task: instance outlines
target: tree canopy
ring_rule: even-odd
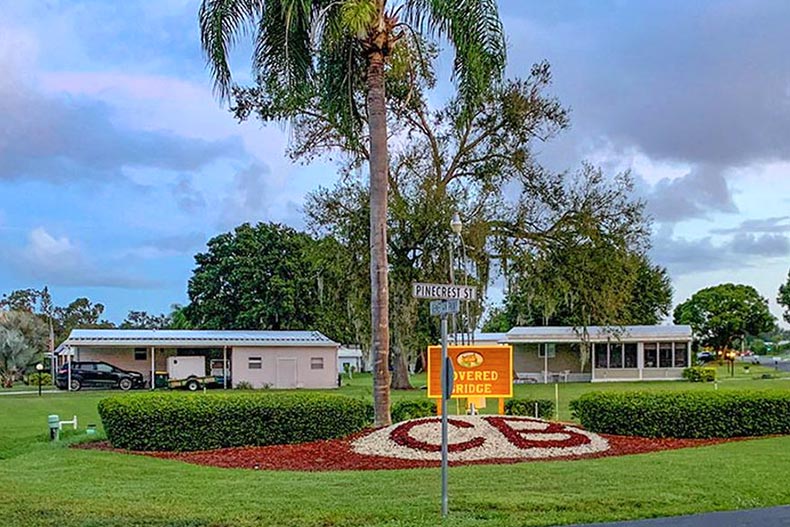
[[[120,329],[165,329],[170,328],[173,323],[171,316],[165,314],[153,315],[145,311],[130,310],[123,322],[119,326]]]
[[[43,354],[47,347],[48,332],[45,323],[29,311],[23,310],[0,311],[0,384],[4,387],[11,387],[16,380],[20,379],[31,366],[43,359]]]
[[[716,350],[724,350],[730,347],[735,339],[770,331],[775,327],[775,319],[768,309],[768,302],[751,286],[728,283],[703,289],[697,292],[689,299],[676,307],[674,311],[674,323],[679,324],[687,324],[691,326],[695,336],[703,346],[709,346]]]
[[[788,273],[787,281],[779,287],[777,299],[778,304],[782,306],[784,309],[783,317],[786,322],[790,323],[790,270]]]
[[[502,306],[491,309],[483,326],[483,331],[504,332],[515,326],[582,326],[582,308],[589,312],[589,325],[615,326],[628,325],[654,325],[669,315],[672,302],[672,285],[665,268],[652,264],[645,255],[629,252],[619,254],[610,246],[604,246],[602,257],[596,257],[596,250],[590,247],[566,249],[559,255],[548,254],[535,261],[517,277],[506,294]],[[593,303],[593,309],[587,309],[587,303]],[[586,293],[575,289],[593,290]]]
[[[315,329],[325,332],[329,337],[343,341],[347,338],[348,324],[347,319],[336,314],[343,311],[347,286],[340,277],[330,276],[336,267],[332,265],[334,254],[330,241],[315,241],[308,235],[286,226],[270,223],[249,224],[245,223],[230,232],[221,234],[209,240],[206,251],[195,256],[196,266],[188,284],[189,303],[182,312],[191,326],[208,329],[271,329],[276,330],[301,329]]]

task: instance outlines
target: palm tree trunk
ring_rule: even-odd
[[[370,254],[372,345],[374,357],[374,426],[385,426],[391,424],[390,412],[389,329],[389,302],[387,248],[387,221],[388,160],[384,72],[384,54],[379,51],[373,51],[368,55],[367,78],[367,108],[370,139]]]

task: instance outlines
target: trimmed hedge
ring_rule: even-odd
[[[414,400],[403,400],[393,403],[391,407],[391,421],[395,423],[417,418],[437,416],[437,406],[436,401],[429,399],[416,399]]]
[[[551,400],[539,399],[508,399],[505,403],[505,413],[508,415],[526,416],[535,417],[535,405],[537,402],[538,408],[538,417],[544,419],[551,419],[554,415],[554,404]]]
[[[98,408],[108,439],[114,447],[141,451],[179,451],[206,450],[226,447],[251,446],[296,443],[340,437],[359,431],[370,423],[370,405],[363,401],[336,394],[292,393],[261,393],[240,391],[227,393],[148,393],[109,397],[100,401]]]
[[[695,391],[691,392],[590,392],[569,404],[572,412],[585,428],[593,432],[644,437],[707,438],[720,438],[790,433],[790,393],[782,391],[716,391],[704,392]]]
[[[52,377],[50,373],[40,373],[36,372],[28,375],[25,380],[25,384],[33,387],[38,386],[39,382],[39,376],[41,379],[41,385],[52,385]]]
[[[682,377],[692,382],[712,382],[716,380],[716,369],[711,367],[693,366],[683,370]]]

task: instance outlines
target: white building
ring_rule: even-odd
[[[684,325],[655,326],[589,327],[585,336],[579,328],[554,326],[538,327],[515,327],[506,333],[479,333],[475,335],[475,344],[511,344],[514,351],[514,370],[520,379],[530,382],[548,382],[553,380],[602,382],[610,381],[669,380],[682,379],[682,370],[691,365],[691,350],[692,332],[690,326]],[[589,345],[589,358],[582,363],[581,344],[585,340]]]
[[[263,331],[165,330],[75,329],[58,349],[60,364],[68,362],[70,356],[73,361],[103,361],[122,369],[143,373],[153,387],[155,371],[166,371],[168,357],[204,355],[207,361],[209,356],[214,356],[225,371],[209,372],[214,374],[229,373],[229,388],[245,381],[256,388],[332,388],[337,386],[337,352],[339,345],[320,333],[313,331]]]

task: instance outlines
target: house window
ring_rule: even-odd
[[[134,360],[139,361],[143,361],[147,360],[147,349],[145,348],[135,348],[134,351]]]
[[[256,356],[252,356],[248,358],[248,369],[262,369],[262,357]]]
[[[653,368],[658,367],[658,359],[657,344],[653,343],[644,343],[643,347],[644,351],[644,368]]]
[[[312,357],[310,361],[310,366],[311,370],[320,370],[324,369],[324,358],[322,357]]]
[[[679,368],[684,368],[688,366],[687,353],[687,344],[684,342],[674,342],[674,367]]]
[[[638,364],[637,359],[637,343],[624,343],[624,368],[637,368]]]
[[[616,343],[609,345],[609,368],[623,368],[622,344]]]
[[[554,358],[556,355],[556,343],[544,343],[539,345],[538,350],[538,356],[541,358]]]
[[[659,367],[664,368],[671,368],[673,363],[673,357],[672,342],[668,343],[659,343]]]
[[[608,356],[607,349],[607,344],[597,343],[594,346],[595,360],[595,364],[596,368],[608,368],[609,366]]]

